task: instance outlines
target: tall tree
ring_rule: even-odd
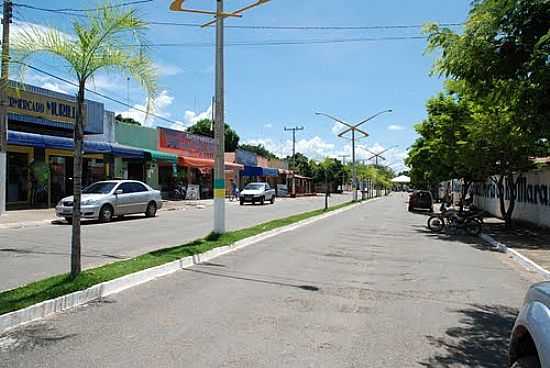
[[[117,122],[121,122],[127,124],[140,126],[143,125],[139,122],[132,118],[126,118],[121,115],[122,114],[118,114],[114,117]]]
[[[209,119],[203,119],[188,128],[187,127],[187,132],[191,133],[210,137],[214,138],[213,121]],[[225,152],[234,152],[238,148],[240,139],[239,135],[225,122]]]
[[[276,159],[278,158],[274,153],[270,151],[262,144],[255,145],[249,144],[243,144],[238,147],[240,148],[247,151],[255,153],[265,158],[272,159]]]
[[[36,55],[47,54],[63,60],[69,67],[78,82],[77,111],[74,129],[74,144],[73,205],[70,276],[74,278],[81,272],[81,238],[80,223],[82,162],[85,113],[85,94],[87,82],[100,71],[121,72],[131,75],[140,83],[147,93],[149,110],[157,90],[155,70],[152,61],[147,55],[145,44],[144,33],[148,27],[147,23],[138,17],[135,10],[111,6],[111,2],[106,2],[103,6],[87,13],[87,17],[73,22],[74,35],[69,36],[55,29],[44,30],[43,28],[31,27],[22,30],[13,43],[15,54],[14,61],[23,68],[28,60]],[[137,47],[126,47],[132,43]]]

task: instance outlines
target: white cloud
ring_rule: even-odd
[[[303,154],[312,159],[321,160],[328,156],[334,156],[336,152],[335,149],[335,145],[325,141],[317,136],[310,139],[301,139],[296,142],[296,151]],[[256,139],[249,139],[243,143],[248,144],[257,145],[261,144],[280,157],[290,156],[292,153],[292,140],[276,142],[270,138],[260,138]]]
[[[159,126],[163,126],[175,129],[183,129],[190,125],[185,122],[172,119],[170,113],[165,110],[172,105],[175,98],[169,94],[165,89],[153,100],[153,106],[150,112],[151,113],[157,116],[150,115],[145,114],[146,108],[145,104],[135,104],[133,109],[129,109],[126,111],[122,111],[118,112],[124,117],[128,118],[132,118],[137,121],[148,127]],[[172,123],[168,122],[158,118],[159,117],[169,119],[175,121]]]
[[[346,127],[346,126],[338,122],[335,122],[332,128],[332,133],[336,135],[340,134]]]
[[[264,125],[264,128],[266,128],[270,129],[274,126],[272,125],[274,124],[268,123]]]
[[[170,76],[174,76],[183,73],[183,69],[176,65],[170,64],[158,63],[154,63],[154,68],[157,70],[158,76],[163,77]]]
[[[212,119],[212,116],[213,108],[211,104],[206,111],[197,113],[198,112],[188,111],[190,110],[185,111],[184,116],[184,121],[189,125],[195,124],[196,123],[201,120],[206,119]]]
[[[42,88],[54,91],[61,93],[67,94],[71,93],[71,86],[65,83],[61,84],[56,82],[48,81],[42,84],[41,87]]]
[[[406,129],[404,127],[400,125],[393,124],[387,127],[389,128],[386,129],[393,131],[397,131]]]

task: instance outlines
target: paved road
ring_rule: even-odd
[[[163,211],[155,218],[149,219],[142,216],[130,216],[121,221],[105,224],[90,222],[82,227],[83,245],[83,267],[91,267],[142,254],[159,248],[178,245],[207,235],[213,228],[213,206],[201,209],[192,207],[175,211]],[[44,225],[18,229],[8,229],[0,230],[0,290],[10,289],[45,277],[66,272],[69,268],[70,233],[71,227],[67,225],[42,224]],[[274,205],[256,206],[249,205],[241,206],[236,202],[227,202],[227,225],[229,229],[236,229],[250,226],[271,220],[324,207],[324,196],[293,199],[278,199]],[[331,195],[331,205],[351,200],[351,194]]]
[[[507,336],[529,282],[521,271],[513,267],[500,255],[461,241],[433,236],[424,230],[425,217],[406,213],[403,195],[395,194],[390,198],[369,203],[337,215],[192,268],[121,293],[102,303],[96,303],[0,337],[0,367],[348,367],[503,367]]]

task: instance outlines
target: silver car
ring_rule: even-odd
[[[512,333],[509,352],[509,362],[511,367],[516,368],[531,368],[550,367],[550,282],[542,282],[531,286],[528,291],[523,305],[517,318]]]
[[[274,189],[267,183],[257,182],[259,183],[249,183],[241,192],[239,197],[240,199],[240,203],[242,206],[246,202],[250,202],[254,204],[258,202],[263,205],[265,201],[270,201],[272,205],[275,201],[276,194]]]
[[[83,189],[81,203],[81,217],[84,219],[94,219],[103,222],[110,222],[114,216],[120,216],[132,214],[144,213],[148,217],[155,217],[157,210],[162,207],[161,195],[159,191],[153,189],[146,184],[139,181],[125,180],[114,180],[97,182]],[[56,215],[59,217],[64,217],[68,222],[72,222],[73,204],[73,195],[62,199],[56,206]]]

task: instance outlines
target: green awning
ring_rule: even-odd
[[[147,149],[144,149],[148,159],[156,161],[169,162],[176,164],[177,164],[177,162],[178,156],[170,153],[159,151]]]

